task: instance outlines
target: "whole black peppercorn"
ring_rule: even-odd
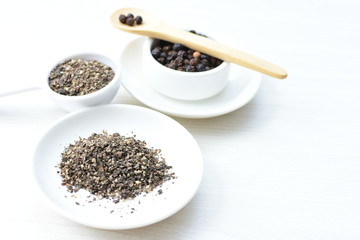
[[[209,63],[208,59],[203,59],[199,61],[201,62],[201,63],[205,65],[209,65]]]
[[[183,58],[178,56],[179,57],[176,57],[174,61],[175,61],[175,63],[179,66],[183,65]]]
[[[209,56],[205,54],[201,54],[200,57],[201,59],[205,59],[209,58]]]
[[[175,43],[172,48],[172,49],[176,51],[182,50],[186,47],[184,45],[177,43]]]
[[[175,51],[170,51],[168,55],[169,57],[170,55],[171,59],[175,59],[177,56],[177,52]]]
[[[188,72],[194,72],[195,71],[195,67],[190,65],[186,65],[185,67],[185,71]]]
[[[126,19],[127,19],[125,15],[123,14],[122,13],[119,17],[120,22],[124,24],[126,23]]]
[[[159,58],[161,53],[161,48],[157,47],[155,48],[151,51],[152,56],[155,58]]]
[[[196,65],[196,69],[199,71],[205,71],[206,70],[206,66],[203,64],[201,63]]]
[[[172,69],[176,69],[176,65],[174,61],[172,61],[166,66]]]
[[[157,59],[158,62],[162,64],[166,63],[165,62],[165,58],[161,57]]]
[[[179,57],[184,58],[185,54],[186,56],[186,51],[184,50],[179,50],[177,54],[178,56]]]
[[[141,16],[136,16],[135,20],[136,24],[140,24],[139,25],[141,24],[143,20]]]
[[[130,17],[129,19],[129,16],[126,20],[126,24],[130,26],[134,26],[135,22],[135,19]]]
[[[171,50],[173,48],[169,45],[164,45],[166,46],[163,46],[162,50],[163,52],[167,52]]]
[[[134,26],[136,24],[141,24],[143,20],[141,16],[136,16],[136,19],[132,13],[128,13],[127,15],[123,14],[120,14],[119,19],[120,22],[129,26]]]
[[[189,62],[191,66],[194,66],[199,63],[199,59],[197,58],[193,58],[189,60],[191,61]]]

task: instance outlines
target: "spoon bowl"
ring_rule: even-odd
[[[141,9],[135,8],[122,8],[115,11],[110,18],[112,25],[116,28],[127,32],[164,40],[175,43],[180,43],[190,48],[228,62],[234,63],[245,67],[279,79],[283,79],[287,77],[287,72],[281,67],[262,59],[239,50],[235,49],[211,39],[188,32],[168,25],[149,13]],[[129,26],[120,22],[119,17],[122,14],[126,15],[131,13],[135,16],[141,16],[143,20],[142,24],[131,26]]]
[[[111,16],[111,22],[113,26],[121,30],[131,33],[135,33],[139,35],[147,36],[155,38],[156,37],[162,32],[161,28],[160,31],[156,31],[157,26],[163,26],[166,24],[154,16],[150,13],[141,9],[135,8],[121,8],[114,12]],[[143,19],[142,24],[131,26],[124,24],[119,21],[119,16],[122,14],[126,16],[126,15],[130,13],[132,13],[135,17],[138,16],[142,16]]]

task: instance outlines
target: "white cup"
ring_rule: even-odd
[[[155,40],[151,38],[147,38],[144,42],[143,48],[142,69],[144,79],[149,82],[153,89],[162,94],[168,97],[180,100],[199,100],[211,97],[217,94],[223,90],[228,82],[228,77],[230,69],[230,64],[224,61],[217,67],[207,71],[199,72],[185,72],[168,68],[160,63],[152,56],[151,51],[152,46],[156,44]]]

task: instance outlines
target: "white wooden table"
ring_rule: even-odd
[[[157,1],[55,1],[1,1],[0,6],[0,91],[35,85],[44,79],[48,64],[74,51],[91,50],[118,57],[126,43],[137,37],[112,28],[108,18],[115,9],[127,6],[140,7],[149,10],[179,27],[190,26],[215,30],[251,48],[254,54],[279,64],[288,70],[289,76],[285,81],[264,77],[259,93],[248,105],[229,114],[209,119],[174,118],[190,131],[198,142],[203,152],[205,165],[203,181],[197,194],[187,206],[166,220],[143,228],[121,231],[99,230],[80,225],[60,216],[43,203],[34,189],[31,166],[33,152],[38,140],[50,125],[67,113],[57,107],[42,90],[38,90],[0,98],[0,151],[1,157],[0,190],[0,239],[7,239],[168,239],[326,239],[360,239],[360,80],[358,72],[360,65],[360,4],[357,0],[303,1],[266,0],[252,1]],[[122,88],[112,103],[143,105]]]

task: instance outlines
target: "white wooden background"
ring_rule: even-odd
[[[191,202],[179,212],[162,222],[143,228],[121,231],[98,230],[74,223],[60,216],[41,201],[34,189],[31,168],[32,155],[37,142],[45,130],[55,121],[65,115],[41,90],[0,98],[0,239],[74,239],[78,240],[103,239],[242,239],[246,240],[273,239],[360,239],[360,74],[360,3],[355,0],[308,0],[296,1],[274,0],[233,0],[211,1],[202,0],[158,1],[89,1],[81,0],[25,1],[0,1],[0,91],[36,84],[45,77],[48,64],[72,52],[84,50],[99,51],[118,58],[125,44],[137,37],[117,30],[109,24],[109,16],[117,8],[129,6],[139,7],[151,11],[175,26],[191,26],[195,29],[207,28],[225,35],[251,48],[254,54],[279,64],[288,70],[289,78],[283,81],[265,77],[260,90],[252,102],[240,109],[224,116],[199,120],[174,118],[190,131],[198,142],[203,152],[205,164],[204,178],[197,194]],[[121,88],[113,103],[142,104]]]

